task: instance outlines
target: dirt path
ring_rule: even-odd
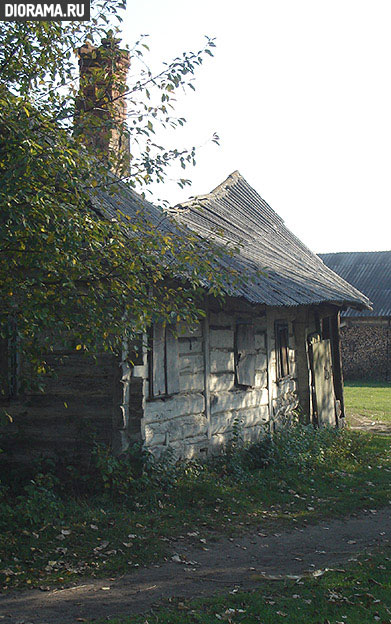
[[[357,414],[348,414],[347,419],[350,428],[354,430],[365,431],[374,433],[379,434],[391,434],[391,423],[378,420],[370,417]]]
[[[135,613],[145,611],[153,605],[171,597],[198,597],[237,587],[247,589],[258,585],[263,576],[288,575],[302,575],[341,564],[359,552],[391,541],[391,505],[389,510],[369,511],[361,515],[342,520],[323,521],[318,525],[303,527],[287,532],[263,534],[259,533],[238,538],[222,539],[217,542],[200,543],[200,548],[188,547],[182,539],[174,543],[173,559],[158,566],[142,569],[131,575],[124,576],[116,579],[89,579],[74,587],[46,592],[34,590],[20,592],[14,591],[0,596],[0,621],[9,624],[75,624],[83,618],[101,618]]]

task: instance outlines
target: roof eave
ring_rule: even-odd
[[[347,307],[361,311],[363,310],[367,310],[372,311],[373,309],[372,304],[368,299],[368,303],[365,302],[361,303],[356,301],[352,301],[346,300],[348,301],[344,301],[342,305],[346,306]]]

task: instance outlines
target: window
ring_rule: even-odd
[[[143,334],[139,334],[134,337],[128,341],[127,346],[127,361],[131,367],[135,366],[139,366],[144,364],[144,338]]]
[[[289,335],[288,324],[285,322],[276,322],[275,329],[276,350],[277,366],[277,374],[280,379],[289,375]]]
[[[149,357],[149,377],[150,383],[149,394],[151,398],[156,397],[174,394],[179,392],[179,362],[178,341],[174,333],[174,327],[161,323],[155,323],[151,331]]]
[[[236,384],[240,386],[255,386],[255,361],[256,359],[254,325],[247,323],[238,323],[236,327],[234,348],[235,362],[235,376]]]
[[[331,317],[323,317],[321,321],[321,336],[323,340],[326,339],[330,339],[331,334],[330,333],[330,325]]]

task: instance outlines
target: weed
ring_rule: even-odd
[[[9,505],[10,495],[10,488],[3,485],[0,507],[0,527],[6,530],[11,526],[42,526],[47,522],[51,522],[53,517],[62,518],[64,514],[64,503],[55,491],[56,478],[51,475],[39,473],[23,488],[23,493],[17,496],[13,505]]]
[[[337,429],[330,427],[315,428],[311,425],[298,424],[288,429],[283,429],[276,433],[273,438],[272,453],[274,461],[282,466],[295,466],[302,470],[313,470],[320,466],[328,466],[335,468],[348,460],[357,461],[366,457],[364,437],[354,434],[346,429]]]
[[[15,586],[67,583],[82,574],[98,575],[128,573],[134,566],[160,561],[168,552],[170,537],[198,532],[234,535],[250,527],[287,526],[295,522],[348,514],[355,510],[386,506],[391,498],[390,481],[391,461],[388,438],[343,430],[315,429],[297,424],[288,431],[277,432],[273,437],[265,435],[252,445],[243,444],[240,428],[233,442],[222,455],[202,463],[195,461],[177,462],[171,450],[158,461],[135,446],[127,456],[114,459],[104,447],[97,447],[93,461],[85,473],[74,467],[61,473],[52,462],[43,462],[15,494],[12,481],[4,482],[0,491],[0,576],[3,586]],[[48,561],[56,561],[56,568],[48,568]]]
[[[264,434],[257,442],[245,445],[242,441],[238,433],[221,455],[211,461],[211,465],[225,474],[233,476],[238,481],[248,480],[253,472],[270,466],[289,467],[295,467],[302,471],[311,471],[316,469],[320,466],[340,467],[347,461],[359,461],[368,455],[364,438],[345,429],[337,429],[329,427],[315,428],[311,425],[305,425],[297,422],[290,427],[282,428],[272,435],[268,433]]]

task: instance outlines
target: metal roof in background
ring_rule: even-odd
[[[344,252],[319,254],[319,256],[327,266],[366,295],[372,302],[373,311],[366,310],[360,311],[350,309],[345,312],[343,316],[357,316],[380,317],[391,316],[391,251],[379,251],[375,252]]]
[[[118,218],[119,212],[131,218],[141,213],[158,228],[166,232],[179,233],[178,225],[188,227],[200,236],[200,254],[209,252],[204,239],[212,238],[217,242],[240,245],[240,251],[234,256],[227,255],[217,260],[217,264],[235,269],[251,278],[239,285],[227,285],[227,294],[245,299],[249,302],[277,306],[291,306],[317,304],[327,302],[364,308],[369,306],[368,299],[332,271],[312,252],[286,228],[283,221],[245,180],[239,173],[235,171],[215,191],[174,207],[168,214],[144,199],[121,182],[117,183],[118,191],[113,194],[97,189],[91,196],[92,203],[98,211],[111,218]]]

